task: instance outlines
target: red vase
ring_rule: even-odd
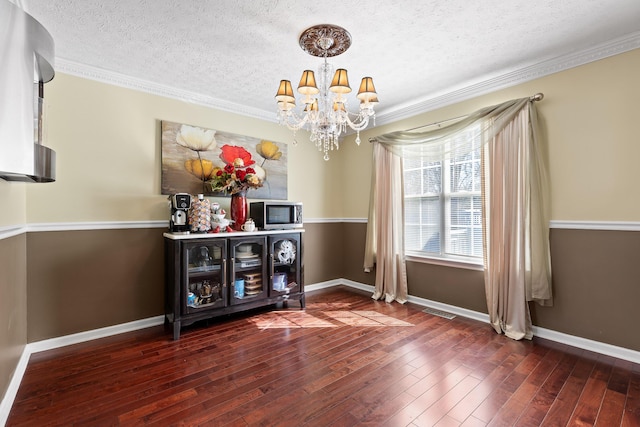
[[[242,191],[231,195],[230,210],[231,219],[235,222],[230,226],[237,231],[242,231],[242,226],[247,219],[248,215],[248,206],[246,196],[246,191]]]

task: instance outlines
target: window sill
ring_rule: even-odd
[[[407,254],[405,257],[405,261],[438,265],[450,267],[467,269],[479,271],[484,271],[484,267],[482,263],[472,262],[465,260],[457,259],[428,257],[423,255],[411,254]]]

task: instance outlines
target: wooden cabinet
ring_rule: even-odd
[[[230,305],[240,305],[257,300],[263,300],[267,295],[267,285],[269,281],[267,265],[268,256],[267,255],[266,236],[257,236],[250,238],[230,238],[228,242],[230,253],[231,266],[230,271],[230,285],[232,289],[230,301]]]
[[[286,306],[289,300],[297,300],[304,309],[303,258],[302,231],[265,231],[248,233],[237,232],[220,234],[181,234],[165,233],[165,323],[173,326],[173,339],[179,339],[180,329],[197,321],[259,307],[281,303]]]
[[[269,287],[269,295],[273,297],[279,297],[288,298],[289,295],[295,295],[304,291],[302,281],[302,245],[299,233],[291,233],[289,234],[284,234],[268,236],[268,241],[269,265],[270,269],[269,274],[271,281]]]
[[[226,246],[223,241],[193,241],[185,242],[179,261],[185,268],[184,280],[182,284],[181,294],[187,297],[181,301],[184,313],[191,314],[211,308],[227,307],[226,264]]]

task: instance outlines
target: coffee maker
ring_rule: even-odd
[[[191,205],[191,195],[186,193],[177,193],[170,196],[169,195],[171,212],[170,227],[170,232],[177,233],[189,233],[188,215],[188,211]]]

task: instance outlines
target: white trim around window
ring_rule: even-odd
[[[404,257],[406,261],[411,262],[439,265],[443,266],[467,269],[472,270],[483,271],[484,267],[481,261],[479,262],[471,262],[465,259],[449,258],[439,258],[431,257],[415,254],[408,254]]]

